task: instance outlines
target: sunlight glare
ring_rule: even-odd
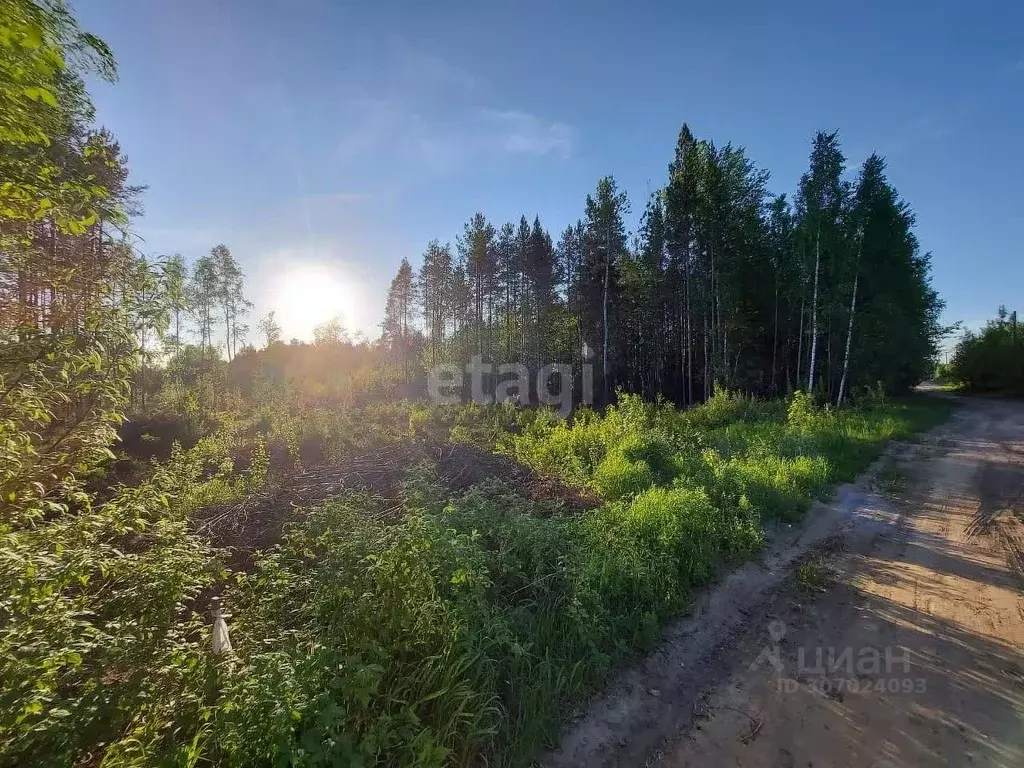
[[[279,283],[273,305],[286,340],[292,336],[311,340],[314,327],[336,316],[340,316],[344,325],[354,314],[354,297],[350,288],[333,270],[326,266],[306,264],[287,268]]]

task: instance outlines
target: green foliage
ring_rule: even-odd
[[[473,544],[467,536],[451,536],[430,519],[412,511],[398,527],[388,527],[365,517],[366,500],[357,499],[312,510],[301,524],[293,528],[279,551],[261,560],[255,573],[241,581],[235,602],[240,617],[234,631],[240,662],[225,674],[221,714],[217,723],[218,747],[233,765],[262,763],[441,766],[453,749],[480,741],[496,731],[498,711],[493,692],[487,690],[486,670],[468,642],[462,603],[471,608],[487,585],[486,573],[473,566]]]
[[[884,356],[862,341],[851,382],[906,386],[928,353],[938,305],[910,231],[913,217],[884,182],[880,161],[866,163],[854,208],[839,180],[843,161],[835,137],[821,136],[795,210],[778,197],[765,223],[766,178],[739,149],[695,140],[684,126],[666,190],[648,203],[639,250],[631,253],[622,219],[629,202],[610,176],[601,181],[580,222],[555,247],[538,219],[496,229],[478,213],[455,250],[433,242],[418,276],[404,260],[389,292],[382,342],[349,341],[339,320],[318,328],[315,345],[281,343],[272,315],[260,324],[268,348],[247,351],[242,271],[223,245],[187,269],[179,256],[151,264],[111,237],[103,222],[123,222],[132,193],[116,142],[106,132],[88,133],[92,115],[81,74],[114,75],[111,54],[101,40],[80,31],[62,1],[0,0],[0,271],[9,276],[0,301],[0,679],[0,763],[15,765],[352,765],[417,766],[526,765],[556,734],[561,716],[607,678],[615,662],[657,642],[662,627],[685,610],[693,591],[760,548],[769,521],[798,519],[809,504],[874,457],[884,441],[928,425],[942,409],[885,401],[883,389],[859,395],[853,409],[819,409],[813,397],[831,393],[839,366],[829,365],[829,381],[810,395],[797,391],[787,406],[719,388],[720,382],[758,392],[781,392],[781,371],[804,359],[801,334],[811,241],[825,231],[821,325],[838,350],[851,274],[846,216],[859,222],[865,265],[864,338],[889,339]],[[617,381],[652,398],[664,393],[704,405],[685,411],[623,392],[602,412],[580,408],[568,422],[549,410],[500,405],[431,406],[393,398],[434,362],[505,350],[508,360],[580,359],[583,338],[601,339],[600,387],[606,404]],[[389,499],[345,492],[297,513],[280,500],[277,472],[346,461],[364,450],[398,446],[413,456],[436,456],[456,442],[510,455],[547,475],[599,495],[602,503],[586,512],[530,498],[495,478],[452,492],[429,465],[385,468],[404,475],[404,491]],[[94,492],[132,395],[136,405],[181,416],[188,448],[176,444],[139,471],[134,483]],[[244,523],[256,507],[272,526],[287,519],[281,541],[242,562],[207,539],[210,512]],[[235,650],[213,657],[207,608],[214,593],[225,601]],[[706,318],[699,367],[680,357],[701,314]],[[183,323],[190,315],[198,329],[198,346],[183,343]],[[893,365],[896,348],[911,350],[906,365]],[[813,317],[819,313],[816,252]]]
[[[957,346],[948,373],[953,380],[961,382],[969,389],[981,392],[995,392],[1024,397],[1024,330],[1018,325],[1016,313],[1000,307],[998,318],[992,321],[978,334],[968,332]]]
[[[648,645],[658,638],[650,630],[681,611],[692,588],[708,582],[725,562],[746,556],[760,544],[760,532],[741,514],[716,508],[704,489],[658,487],[639,494],[631,501],[606,505],[587,518],[584,524],[587,580],[599,598],[618,643]]]
[[[192,764],[249,765],[524,765],[555,735],[562,713],[603,682],[618,659],[656,643],[663,625],[685,610],[692,591],[760,548],[765,521],[797,518],[814,497],[870,460],[885,440],[931,424],[942,412],[933,406],[887,403],[825,412],[799,397],[788,408],[720,392],[704,407],[687,411],[625,395],[602,415],[584,410],[568,423],[543,411],[522,411],[506,406],[441,408],[405,403],[309,412],[296,403],[265,402],[241,418],[220,413],[221,429],[186,451],[178,446],[139,488],[121,490],[93,510],[11,533],[3,550],[0,647],[8,689],[0,700],[4,760],[40,759],[67,766],[87,755],[101,755],[108,765]],[[398,513],[367,496],[344,495],[295,517],[279,546],[258,554],[252,568],[225,575],[219,553],[189,531],[187,519],[202,508],[234,504],[272,483],[271,455],[285,433],[340,455],[357,450],[368,431],[375,441],[449,441],[459,436],[506,450],[569,481],[604,492],[608,502],[584,515],[567,515],[556,502],[531,501],[495,479],[452,494],[426,465],[410,472]],[[209,622],[199,614],[211,589],[219,591],[228,609],[234,654],[221,660],[209,655]],[[244,445],[251,459],[242,473],[233,461]]]
[[[955,388],[958,383],[955,377],[954,369],[952,363],[937,363],[932,377],[934,382],[944,388]]]
[[[92,143],[81,147],[68,140],[69,127],[91,116],[91,108],[80,75],[87,73],[113,78],[113,59],[107,46],[96,37],[81,31],[62,0],[41,3],[30,0],[0,0],[0,219],[30,222],[45,217],[52,218],[61,229],[79,234],[96,220],[98,204],[108,196],[108,190],[94,178],[75,172],[75,165],[87,164],[96,148]],[[71,158],[61,158],[51,150],[53,144],[64,145]]]
[[[809,394],[798,390],[791,398],[787,413],[787,423],[794,428],[802,430],[813,427],[817,420],[813,399]]]
[[[654,475],[649,465],[642,459],[630,459],[620,450],[608,454],[595,470],[592,480],[593,487],[605,498],[612,501],[633,496],[651,487],[654,483]]]
[[[173,509],[172,495],[188,478],[174,465],[159,470],[144,486],[120,489],[111,500],[92,510],[57,517],[34,526],[6,531],[0,553],[0,673],[5,681],[0,700],[0,752],[6,764],[40,763],[69,766],[88,755],[104,755],[108,765],[144,765],[190,742],[209,711],[206,699],[211,663],[205,652],[209,628],[187,606],[221,574],[214,554],[206,544],[188,533],[185,519]]]
[[[0,337],[0,510],[4,511],[0,530],[31,524],[42,517],[66,509],[68,502],[88,505],[88,498],[81,493],[81,477],[107,458],[128,397],[130,378],[137,364],[136,347],[123,317],[112,309],[89,317],[83,330],[46,333],[33,328],[19,328],[14,335]]]

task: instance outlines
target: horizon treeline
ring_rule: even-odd
[[[986,326],[978,331],[967,330],[955,347],[952,359],[948,365],[938,366],[940,378],[954,381],[969,391],[1024,396],[1024,331],[1018,321],[1018,313],[1003,306],[999,307],[995,318],[987,322]]]
[[[582,217],[553,237],[537,217],[497,225],[476,212],[454,244],[430,241],[417,270],[404,258],[389,288],[383,332],[393,356],[411,376],[440,363],[465,364],[478,354],[484,362],[538,365],[551,362],[594,365],[596,397],[607,403],[619,389],[687,404],[705,401],[717,386],[769,397],[804,389],[827,401],[840,402],[855,389],[879,386],[895,392],[912,386],[932,370],[942,330],[938,322],[943,303],[930,284],[930,254],[922,254],[913,231],[914,215],[885,176],[885,160],[872,153],[850,181],[837,134],[820,132],[813,139],[808,166],[793,197],[768,193],[768,172],[757,167],[741,148],[696,138],[684,123],[663,185],[646,200],[638,232],[630,239],[624,221],[631,202],[611,176],[603,177],[585,201]]]
[[[582,204],[580,218],[555,232],[535,216],[501,224],[474,213],[453,244],[431,241],[416,268],[404,259],[388,291],[381,339],[350,339],[337,318],[314,330],[314,343],[281,345],[281,329],[270,312],[250,329],[242,269],[223,244],[188,265],[179,255],[151,258],[137,254],[128,235],[144,189],[129,183],[128,165],[113,134],[97,125],[82,76],[115,77],[114,59],[102,41],[80,31],[65,6],[11,0],[4,4],[18,77],[0,86],[0,289],[0,378],[18,383],[26,366],[41,365],[60,343],[78,354],[95,344],[106,358],[131,360],[131,381],[117,379],[134,407],[171,384],[173,408],[183,408],[192,381],[212,403],[229,388],[243,394],[264,383],[291,386],[304,395],[328,399],[424,396],[426,370],[441,363],[522,363],[535,369],[546,363],[591,364],[598,404],[611,402],[617,389],[687,405],[704,401],[719,387],[767,397],[808,389],[821,401],[837,402],[866,385],[899,392],[932,372],[943,304],[930,285],[930,255],[920,253],[911,209],[886,178],[884,160],[875,154],[849,170],[835,132],[814,136],[808,166],[792,196],[768,192],[768,175],[739,148],[698,138],[683,124],[662,186],[645,200],[636,234],[626,231],[631,202],[612,176],[601,178]],[[108,387],[113,379],[102,366],[87,372]],[[258,351],[245,343],[254,329],[267,348]]]

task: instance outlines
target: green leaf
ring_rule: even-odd
[[[26,48],[33,49],[40,47],[43,43],[43,36],[42,31],[37,25],[30,25],[25,28],[21,42],[22,46]]]

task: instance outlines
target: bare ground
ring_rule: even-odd
[[[801,766],[1024,766],[1024,403],[967,399],[951,420],[914,443],[895,444],[855,483],[842,487],[832,503],[815,505],[801,527],[779,531],[761,563],[749,563],[702,597],[691,615],[671,629],[657,650],[611,685],[565,733],[558,749],[544,761],[549,766]]]

